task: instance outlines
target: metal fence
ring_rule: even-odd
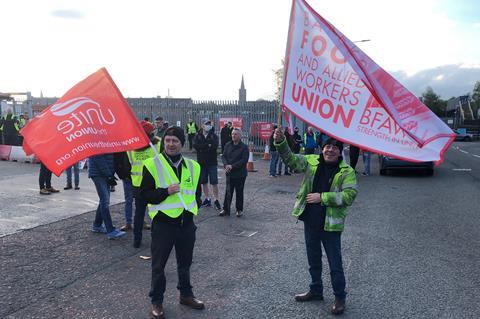
[[[278,102],[274,101],[249,101],[245,102],[233,101],[194,101],[190,99],[158,98],[128,98],[127,100],[139,119],[148,117],[153,121],[158,116],[162,116],[164,121],[168,121],[169,125],[178,125],[184,128],[189,119],[193,119],[200,128],[205,119],[211,120],[215,128],[216,134],[220,136],[220,119],[225,118],[236,118],[241,119],[242,123],[243,142],[247,144],[252,141],[255,151],[264,151],[265,141],[261,139],[257,131],[252,129],[255,123],[275,123],[277,119]]]

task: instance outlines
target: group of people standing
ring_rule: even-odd
[[[11,109],[8,109],[5,116],[0,116],[0,144],[15,146],[21,146],[23,141],[22,137],[19,132],[27,123],[29,119],[28,113],[20,114],[18,118],[13,113]]]

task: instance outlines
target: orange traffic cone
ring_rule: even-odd
[[[269,146],[267,143],[265,146],[264,156],[263,154],[263,160],[270,160]]]
[[[249,145],[249,156],[247,166],[247,171],[250,172],[255,172],[258,171],[254,169],[253,156],[253,145],[251,142]]]

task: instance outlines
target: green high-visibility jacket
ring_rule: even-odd
[[[184,160],[187,167],[182,169],[180,182],[169,163],[162,153],[157,157],[149,158],[144,161],[144,165],[155,180],[156,188],[168,188],[169,185],[180,183],[180,192],[175,194],[169,195],[165,200],[158,204],[148,204],[148,213],[152,220],[159,212],[161,212],[172,218],[176,218],[180,216],[184,209],[195,215],[199,212],[196,200],[196,190],[198,185],[200,174],[200,166],[196,161],[186,158]]]
[[[357,184],[355,172],[351,167],[342,160],[339,164],[339,171],[333,178],[330,191],[321,193],[321,204],[326,206],[326,213],[324,231],[344,231],[344,223],[347,213],[347,207],[351,205],[356,197],[357,193]],[[314,177],[319,164],[319,155],[301,155],[293,154],[288,146],[286,139],[279,144],[275,143],[278,152],[285,164],[295,171],[305,173],[302,183],[296,197],[296,201],[292,211],[292,215],[298,218],[305,210],[306,202],[306,196],[312,192]]]
[[[191,122],[193,123],[187,123],[187,134],[196,134],[197,131],[195,122]]]
[[[127,153],[128,158],[131,165],[131,179],[133,187],[140,187],[142,180],[143,174],[142,176],[143,170],[143,161],[147,159],[155,156],[155,151],[150,147],[141,150],[137,150],[129,151]],[[161,141],[159,141],[154,145],[156,148],[158,153],[160,153],[161,145]]]

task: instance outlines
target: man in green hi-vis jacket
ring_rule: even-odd
[[[344,228],[344,222],[347,212],[347,207],[352,204],[357,194],[357,184],[355,172],[351,167],[344,162],[341,156],[343,147],[343,143],[332,138],[327,139],[322,146],[322,151],[320,155],[299,155],[291,153],[281,128],[275,131],[274,137],[275,145],[282,159],[293,171],[305,173],[301,187],[296,196],[296,200],[292,214],[304,222],[305,240],[310,273],[312,280],[309,291],[295,296],[295,301],[304,302],[315,300],[323,300],[322,267],[322,243],[326,254],[330,268],[331,279],[335,300],[331,310],[334,315],[343,313],[345,309],[346,294],[345,289],[345,278],[342,264],[341,245],[341,234]]]

